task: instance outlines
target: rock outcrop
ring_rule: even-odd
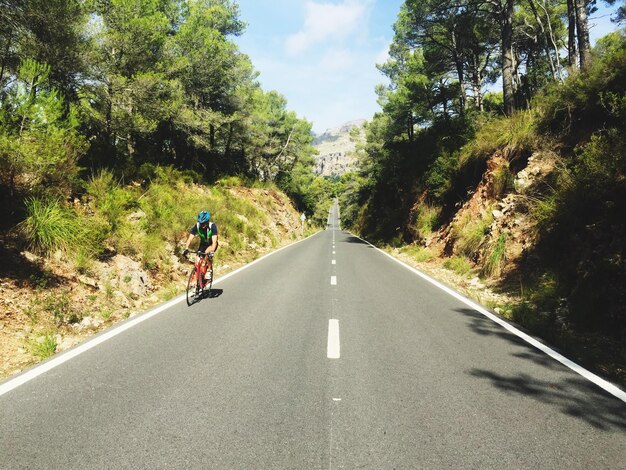
[[[363,127],[366,121],[364,120],[355,120],[334,128],[328,129],[321,135],[316,138],[313,144],[320,154],[316,156],[316,162],[314,170],[317,175],[329,177],[338,177],[345,173],[356,169],[356,163],[358,159],[357,150],[357,144],[361,143],[365,140]]]

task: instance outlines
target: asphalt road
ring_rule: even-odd
[[[271,469],[544,468],[626,468],[626,404],[352,235],[338,230],[336,209],[330,213],[328,229],[265,258],[234,275],[215,282],[216,296],[189,307],[182,301],[16,387],[8,387],[0,396],[0,469],[182,468]]]

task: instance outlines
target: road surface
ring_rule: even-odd
[[[345,469],[470,468],[626,468],[626,404],[414,273],[355,236],[338,229],[337,207],[331,210],[327,230],[277,252],[214,284],[217,295],[189,307],[180,301],[45,372],[16,387],[7,382],[0,390],[0,468],[84,469],[101,468]]]

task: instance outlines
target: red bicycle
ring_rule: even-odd
[[[211,274],[208,280],[205,280],[207,265],[206,261],[207,253],[198,250],[194,265],[190,273],[187,285],[186,298],[188,306],[190,306],[210,293],[212,286],[213,275]],[[212,253],[208,255],[212,258]]]

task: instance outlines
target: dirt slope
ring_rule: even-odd
[[[68,349],[103,329],[169,299],[182,292],[190,264],[175,254],[181,247],[165,246],[171,254],[168,269],[153,271],[145,269],[140,261],[121,254],[112,254],[106,261],[96,261],[90,275],[78,274],[59,252],[49,260],[25,251],[20,252],[9,249],[17,241],[6,233],[0,249],[0,375],[0,381],[32,365],[53,353]],[[239,250],[237,259],[226,259],[224,250],[216,256],[218,277],[275,248],[289,243],[303,235],[299,215],[285,195],[272,189],[234,187],[229,189],[233,196],[246,199],[267,215],[274,240],[263,236]],[[230,243],[227,237],[220,237],[220,247],[225,248]],[[180,240],[186,239],[187,233],[181,233]],[[239,219],[246,223],[244,215],[238,215]]]

